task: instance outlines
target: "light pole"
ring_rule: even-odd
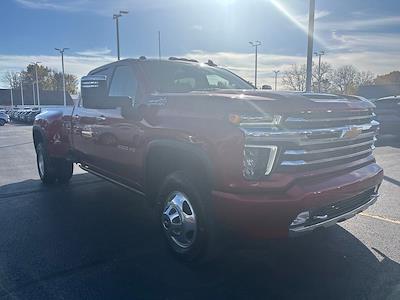
[[[13,90],[13,88],[12,79],[10,79],[10,94],[11,100],[10,98],[11,102],[11,106],[13,109],[14,105]]]
[[[279,70],[275,70],[273,71],[275,74],[275,92],[277,89],[277,81],[278,73],[281,71]]]
[[[19,73],[20,84],[21,96],[21,105],[24,106],[24,99],[23,84],[22,73]]]
[[[158,31],[158,48],[159,56],[159,60],[161,60],[161,33],[162,32]]]
[[[35,74],[36,78],[37,94],[37,103],[40,108],[40,96],[39,87],[38,76],[37,67],[39,63],[42,63],[40,62],[33,62],[33,63],[35,66]]]
[[[117,14],[115,14],[114,13],[113,18],[116,22],[116,29],[117,47],[117,52],[118,60],[120,60],[120,49],[119,32],[119,18],[123,16],[124,14],[128,14],[128,11],[121,11]]]
[[[318,92],[321,93],[321,58],[324,54],[325,56],[325,51],[320,51],[318,52],[314,52],[315,55],[319,57],[318,68]]]
[[[255,49],[255,77],[254,75],[255,79],[255,85],[254,83],[256,90],[257,88],[257,75],[258,59],[258,48],[261,44],[261,42],[259,41],[255,41],[253,42],[249,42],[251,46],[253,46]]]
[[[33,101],[33,106],[37,105],[36,104],[35,89],[35,81],[32,81],[32,87]]]
[[[62,71],[63,89],[63,94],[64,108],[66,105],[66,88],[65,77],[64,60],[64,51],[70,49],[68,48],[55,48],[55,50],[60,52],[61,56],[62,64]]]
[[[315,0],[310,0],[309,14],[309,18],[308,39],[307,60],[307,67],[306,88],[306,92],[311,92],[312,72],[312,68],[313,48],[313,44],[314,26],[315,4]]]

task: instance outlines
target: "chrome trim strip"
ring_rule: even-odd
[[[294,123],[301,122],[309,123],[314,122],[321,122],[338,121],[349,120],[368,119],[372,119],[373,117],[372,113],[371,115],[358,116],[344,117],[331,118],[321,119],[309,119],[292,117],[288,117],[285,122],[296,122]]]
[[[365,142],[361,143],[338,147],[328,148],[316,150],[309,150],[311,151],[305,150],[286,150],[284,153],[284,155],[298,155],[315,154],[340,150],[353,148],[360,147],[365,145],[369,145],[373,146],[374,140],[372,140]]]
[[[366,203],[357,208],[338,216],[319,223],[307,226],[301,226],[297,227],[289,228],[289,236],[292,237],[300,235],[314,230],[321,227],[325,228],[334,225],[340,221],[343,221],[355,216],[357,214],[363,211],[376,202],[379,196],[378,192],[373,194],[371,195],[370,200]]]
[[[273,145],[250,145],[246,144],[245,147],[250,148],[265,148],[270,149],[270,153],[267,164],[266,168],[265,175],[269,175],[270,174],[272,170],[276,159],[278,147]]]
[[[372,129],[377,127],[380,123],[373,121],[365,124],[357,125],[351,125],[339,127],[316,129],[289,130],[273,130],[267,131],[264,129],[259,128],[255,129],[242,128],[242,129],[247,137],[254,137],[283,138],[281,137],[288,138],[299,137],[304,138],[308,138],[314,135],[329,134],[333,134],[335,133],[340,134],[343,132],[349,131],[355,128],[364,131]]]
[[[84,166],[81,164],[79,164],[79,167],[84,170],[97,176],[103,179],[120,186],[124,188],[134,192],[143,196],[145,196],[146,195],[142,192],[138,190],[127,185],[121,183],[104,175],[93,170],[86,166]]]
[[[354,157],[365,154],[370,153],[372,154],[372,149],[368,149],[368,150],[361,151],[356,153],[354,153],[347,155],[334,157],[323,159],[311,161],[297,160],[293,161],[287,160],[281,162],[282,167],[283,166],[302,166],[315,164],[328,162],[349,158]]]
[[[369,132],[361,134],[357,137],[353,138],[327,138],[323,139],[305,140],[301,139],[301,137],[282,137],[282,136],[275,139],[273,140],[276,141],[285,141],[292,142],[296,143],[301,146],[306,145],[313,145],[330,143],[344,141],[352,141],[366,138],[375,136],[376,132]],[[258,137],[253,137],[249,136],[247,141],[256,142],[265,142],[267,137],[260,136]]]

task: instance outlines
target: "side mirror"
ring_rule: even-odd
[[[82,77],[81,82],[81,89],[82,101],[83,107],[88,108],[105,108],[107,101],[108,96],[107,85],[107,76],[103,75],[91,75]]]

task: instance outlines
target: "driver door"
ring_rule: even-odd
[[[143,134],[138,121],[133,118],[125,118],[120,107],[112,109],[99,109],[96,118],[96,124],[93,128],[96,137],[93,141],[93,148],[96,149],[96,157],[97,167],[99,168],[109,176],[116,179],[120,182],[132,185],[138,188],[139,176],[136,153],[136,149]],[[126,65],[117,65],[114,70],[110,82],[108,94],[110,101],[119,97],[131,97],[133,107],[137,99],[138,89],[138,85],[137,72],[133,65],[128,64]]]

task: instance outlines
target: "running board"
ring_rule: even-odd
[[[83,166],[82,164],[78,164],[81,169],[101,178],[105,180],[115,184],[119,186],[129,190],[138,194],[145,197],[145,194],[142,192],[136,189],[124,184],[117,181],[102,174],[95,171],[91,169],[87,166]]]

